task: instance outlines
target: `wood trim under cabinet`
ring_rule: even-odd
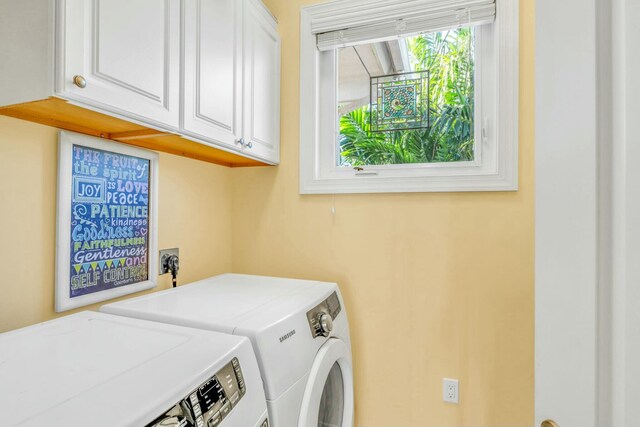
[[[71,104],[64,100],[53,97],[41,100],[8,106],[0,107],[0,115],[11,117],[84,134],[114,140],[126,144],[186,157],[220,165],[230,167],[268,166],[268,164],[219,149],[204,143],[192,141],[181,136],[149,128]]]

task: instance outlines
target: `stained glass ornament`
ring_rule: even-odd
[[[429,124],[429,75],[428,71],[421,71],[373,77],[371,79],[371,132],[385,132],[401,130],[427,128]]]

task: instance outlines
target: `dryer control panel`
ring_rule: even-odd
[[[232,361],[183,399],[163,414],[145,427],[217,427],[222,421],[235,407],[246,392],[246,387],[238,359],[234,357]]]
[[[333,292],[329,297],[312,309],[307,312],[307,317],[313,338],[320,337],[327,337],[333,329],[333,320],[336,319],[341,310],[340,302],[337,293]]]

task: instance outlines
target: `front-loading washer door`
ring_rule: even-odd
[[[339,339],[331,338],[319,350],[312,366],[302,402],[298,427],[353,427],[354,398],[353,393],[353,377],[350,351],[345,343]]]

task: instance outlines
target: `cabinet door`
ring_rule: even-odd
[[[77,101],[133,119],[152,124],[156,123],[163,127],[179,127],[180,47],[180,0],[58,0],[57,92],[61,97]]]
[[[185,0],[184,38],[184,115],[183,130],[200,138],[213,141],[232,147],[241,148],[237,141],[241,138],[242,98],[242,1],[234,0]]]
[[[280,127],[280,38],[277,32],[275,22],[258,0],[245,0],[244,47],[245,62],[244,68],[244,138],[248,146],[245,150],[271,163],[279,163]]]

